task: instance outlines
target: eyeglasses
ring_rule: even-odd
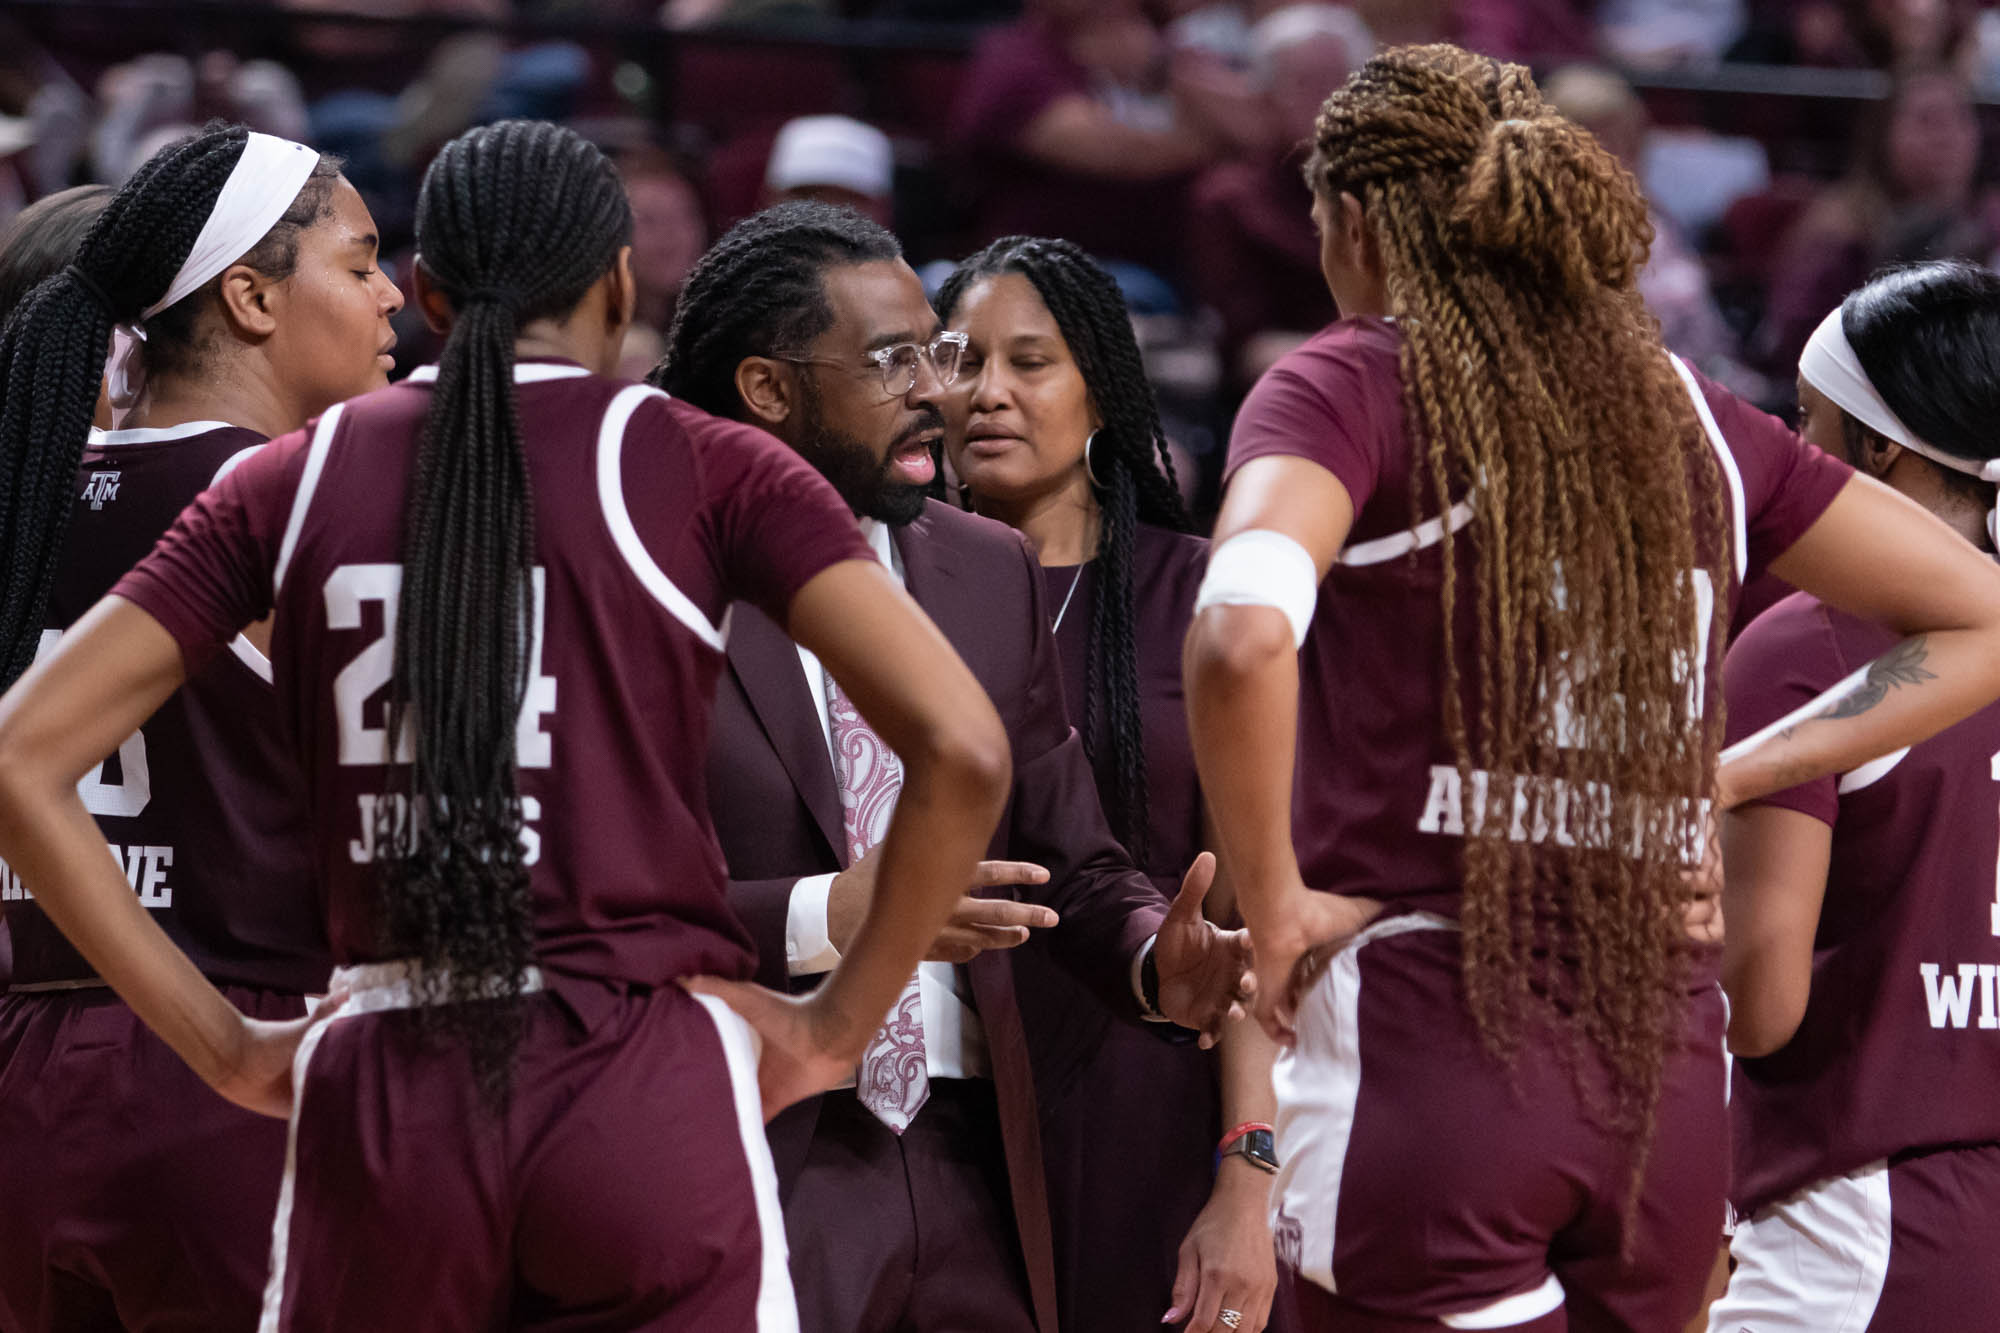
[[[878,370],[884,393],[893,398],[905,397],[913,390],[919,378],[921,362],[928,361],[941,387],[951,386],[957,378],[963,356],[969,344],[969,336],[962,332],[942,332],[927,344],[910,342],[874,349],[865,354]],[[852,371],[856,368],[841,360],[772,353],[773,358],[796,364],[824,365]]]

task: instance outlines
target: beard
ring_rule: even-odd
[[[888,455],[880,458],[863,439],[830,426],[824,419],[817,393],[808,387],[802,395],[802,432],[795,448],[835,489],[854,513],[900,529],[919,517],[936,487],[932,484],[917,485],[893,480],[892,469],[896,450],[918,433],[943,430],[943,417],[936,407],[924,404],[917,420],[897,436]]]

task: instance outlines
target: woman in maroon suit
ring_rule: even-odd
[[[1645,206],[1631,178],[1588,136],[1545,106],[1526,70],[1445,46],[1400,48],[1374,58],[1324,104],[1307,173],[1326,280],[1344,317],[1266,373],[1236,420],[1223,510],[1187,651],[1191,739],[1257,953],[1259,1018],[1291,1044],[1278,1060],[1277,1244],[1297,1263],[1302,1314],[1313,1329],[1673,1330],[1693,1315],[1714,1258],[1726,1182],[1722,1005],[1697,893],[1708,813],[1931,735],[2000,696],[2000,569],[1930,516],[1863,479],[1670,359],[1633,285],[1646,248]],[[1924,667],[1814,711],[1722,762],[1716,686],[1723,626],[1745,576],[1765,568],[1910,637],[1891,651]]]
[[[97,972],[217,1091],[249,1109],[291,1118],[261,1328],[797,1329],[762,1114],[845,1076],[942,922],[989,834],[1010,775],[1002,727],[966,669],[877,564],[832,488],[773,439],[609,377],[631,319],[630,208],[611,164],[567,129],[518,120],[472,130],[440,151],[418,199],[418,301],[446,338],[439,366],[344,404],[252,455],[191,505],[161,544],[0,701],[0,853]],[[249,1020],[207,982],[143,910],[86,816],[75,781],[246,624],[269,613],[287,738],[301,760],[321,909],[334,956],[333,998],[310,1023]],[[751,944],[730,908],[702,794],[707,725],[730,602],[752,599],[813,649],[904,762],[904,788],[882,848],[875,899],[837,974],[797,1002],[749,987]]]
[[[0,346],[6,389],[0,412],[7,488],[0,509],[7,596],[0,605],[0,680],[10,682],[151,549],[186,504],[247,453],[342,398],[384,386],[400,293],[376,267],[375,223],[335,163],[302,146],[234,127],[210,129],[160,150],[115,195],[70,202],[43,225],[75,228],[74,209],[91,209],[67,267],[23,298]],[[0,1194],[18,1202],[0,1213],[0,1327],[250,1327],[257,1316],[284,1153],[283,1127],[217,1099],[80,958],[10,870],[0,863],[0,902],[17,985],[0,1004]],[[255,629],[118,742],[117,756],[84,779],[83,800],[139,903],[236,1007],[264,1019],[297,1018],[330,970],[324,930],[313,914],[302,817],[261,632]],[[108,336],[118,324],[121,429],[92,431]]]
[[[1124,302],[1112,278],[1071,242],[1009,236],[963,262],[939,291],[939,318],[970,339],[948,413],[947,450],[969,506],[1024,533],[1041,562],[1061,655],[1065,700],[1092,760],[1099,796],[1112,826],[1139,866],[1169,895],[1205,843],[1202,799],[1189,748],[1178,663],[1206,556],[1206,543],[1192,534]],[[1225,1127],[1271,1121],[1270,1048],[1259,1032],[1240,1024],[1215,1054],[1167,1042],[1103,1015],[1034,940],[1013,955],[1023,1010],[1042,1010],[1071,1041],[1039,1051],[1038,1088],[1063,1326],[1098,1333],[1156,1329],[1163,1311],[1193,1330],[1264,1328],[1276,1281],[1267,1217],[1270,1174],[1242,1149],[1262,1142],[1242,1134],[1218,1164],[1214,1153]],[[1231,913],[1224,879],[1208,898],[1210,912]]]
[[[2000,1308],[2000,1103],[2000,1055],[1993,976],[2000,963],[1995,883],[2000,706],[1991,706],[1920,744],[1742,805],[1724,820],[1730,1046],[1738,1054],[1731,1096],[1735,1272],[1711,1314],[1711,1329],[1840,1333],[1954,1327],[1972,1310]],[[1976,549],[1991,553],[2000,452],[1991,432],[2000,410],[2000,275],[1967,263],[1934,263],[1889,271],[1847,297],[1810,338],[1799,367],[1802,431],[1808,439],[1929,509]],[[1797,593],[1757,618],[1729,651],[1724,680],[1732,736],[1755,735],[1897,645],[1894,633]],[[1880,670],[1860,690],[1887,688],[1895,679]],[[1913,680],[1926,668],[1906,656],[1899,671]]]

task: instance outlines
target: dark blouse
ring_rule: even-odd
[[[1188,733],[1181,674],[1182,644],[1192,619],[1195,598],[1206,567],[1208,543],[1201,538],[1141,524],[1135,536],[1134,627],[1148,785],[1148,846],[1141,867],[1170,898],[1177,891],[1182,876],[1202,845],[1202,804]],[[1098,565],[1093,561],[1080,566],[1044,566],[1049,608],[1062,613],[1055,633],[1062,665],[1064,695],[1072,725],[1083,729],[1091,625],[1097,597]],[[1096,736],[1090,738],[1097,786],[1110,807],[1117,783],[1108,736],[1108,718],[1099,716]]]

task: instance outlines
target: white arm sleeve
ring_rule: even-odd
[[[1195,615],[1216,605],[1252,605],[1273,607],[1283,613],[1292,627],[1295,647],[1302,646],[1315,609],[1319,579],[1312,556],[1298,541],[1273,529],[1252,529],[1234,535],[1213,549],[1195,604]]]

